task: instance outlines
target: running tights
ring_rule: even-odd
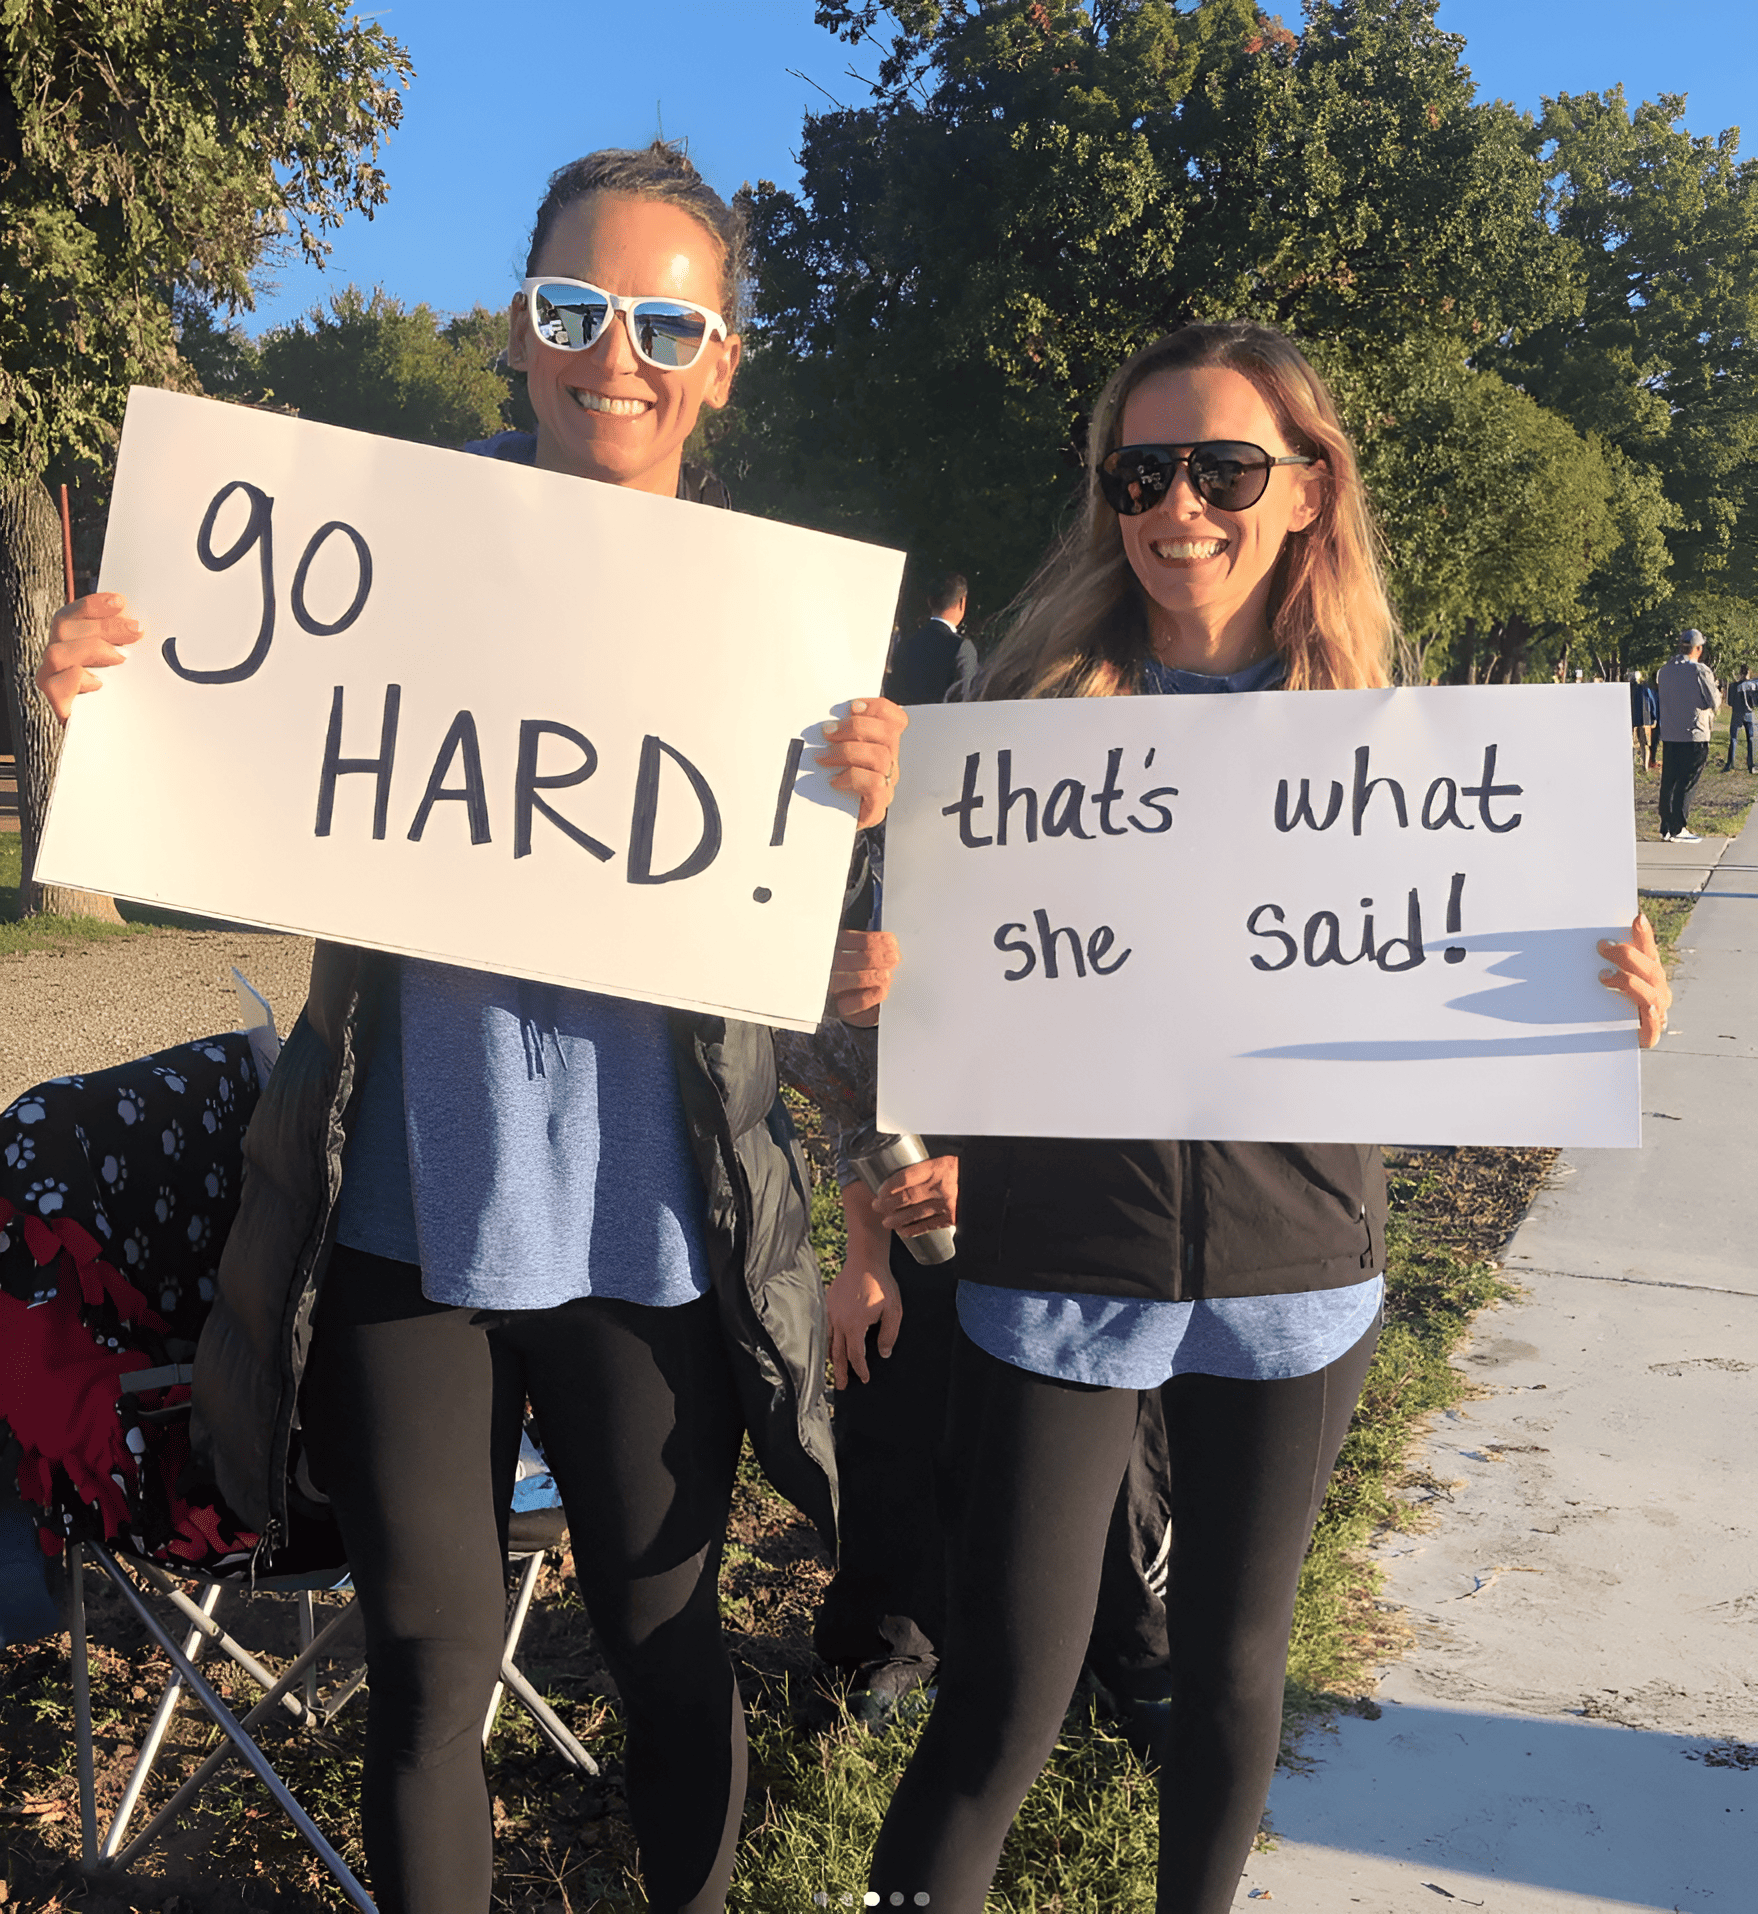
[[[961,1333],[955,1358],[950,1451],[966,1459],[952,1534],[947,1639],[933,1714],[890,1807],[875,1854],[870,1884],[884,1904],[914,1905],[923,1893],[934,1914],[979,1914],[1010,1823],[1056,1743],[1090,1637],[1108,1526],[1136,1431],[1138,1392],[1058,1382],[987,1355]],[[1167,1592],[1172,1714],[1162,1771],[1158,1914],[1227,1914],[1259,1823],[1279,1745],[1283,1681],[1297,1580],[1313,1525],[1377,1340],[1377,1327],[1329,1367],[1296,1379],[1260,1383],[1187,1374],[1161,1390],[1171,1462],[1172,1547]]]
[[[714,1298],[666,1309],[591,1297],[546,1310],[493,1313],[426,1302],[418,1268],[338,1247],[322,1289],[301,1411],[317,1480],[334,1504],[364,1617],[370,1689],[362,1820],[373,1889],[383,1914],[487,1914],[492,1876],[490,1811],[480,1733],[501,1658],[505,1611],[504,1534],[527,1395],[567,1512],[579,1589],[620,1695],[627,1733],[624,1786],[655,1914],[707,1914],[725,1904],[747,1778],[743,1711],[719,1624],[717,1578],[742,1428]]]

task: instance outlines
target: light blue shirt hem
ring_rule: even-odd
[[[1314,1373],[1341,1357],[1370,1330],[1384,1303],[1384,1279],[1379,1276],[1342,1288],[1280,1295],[1159,1302],[1045,1291],[1025,1291],[960,1281],[956,1305],[962,1329],[987,1353],[1018,1368],[1072,1382],[1118,1388],[1153,1389],[1177,1375],[1194,1373],[1246,1380],[1283,1380]]]

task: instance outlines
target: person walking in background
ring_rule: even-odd
[[[1704,635],[1693,627],[1681,631],[1674,657],[1657,672],[1662,766],[1658,807],[1662,841],[1701,842],[1700,837],[1688,829],[1689,803],[1707,761],[1714,716],[1722,700],[1712,672],[1702,663]]]
[[[1658,698],[1654,686],[1646,682],[1642,670],[1632,670],[1628,676],[1630,690],[1631,720],[1637,757],[1637,768],[1652,773],[1657,767]]]
[[[1733,771],[1736,744],[1742,729],[1744,733],[1748,775],[1754,773],[1754,729],[1758,716],[1758,681],[1753,678],[1749,663],[1738,667],[1727,694],[1730,722],[1727,759],[1722,769],[1729,772]]]
[[[956,689],[961,698],[967,693],[977,668],[976,646],[957,630],[967,613],[968,583],[962,574],[951,573],[934,581],[926,598],[930,615],[927,623],[898,642],[886,677],[883,696],[901,705],[944,702]]]

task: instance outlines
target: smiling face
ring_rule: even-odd
[[[1272,468],[1263,498],[1243,512],[1225,512],[1202,501],[1181,466],[1166,499],[1141,516],[1119,518],[1125,552],[1145,595],[1150,635],[1157,656],[1171,666],[1215,674],[1237,671],[1267,655],[1271,647],[1268,606],[1275,565],[1286,537],[1312,523],[1320,507],[1325,482],[1322,466]],[[1148,376],[1131,392],[1123,409],[1120,444],[1165,443],[1183,450],[1200,441],[1230,440],[1254,443],[1274,456],[1292,452],[1261,392],[1242,374],[1218,366],[1173,369]]]
[[[709,338],[695,363],[682,371],[659,371],[636,356],[621,314],[592,348],[582,352],[562,350],[535,339],[522,295],[515,297],[510,318],[509,364],[524,372],[538,425],[536,463],[541,467],[669,496],[675,493],[683,447],[703,406],[724,407],[740,354],[739,340]],[[560,212],[530,272],[583,280],[619,296],[665,295],[718,311],[723,307],[720,248],[713,234],[692,215],[665,202],[599,192],[569,205]]]

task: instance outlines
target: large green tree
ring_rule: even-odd
[[[387,190],[373,157],[400,114],[399,88],[411,71],[406,54],[381,28],[357,20],[345,0],[8,0],[0,10],[0,554],[0,666],[17,748],[27,887],[58,743],[56,728],[28,685],[61,592],[58,539],[42,477],[57,461],[101,461],[112,443],[131,383],[190,384],[176,346],[179,305],[248,306],[251,273],[288,247],[321,259],[327,231],[352,210],[371,211]]]
[[[272,329],[261,340],[255,365],[262,396],[309,419],[436,445],[453,445],[501,430],[509,397],[507,380],[494,366],[506,338],[505,316],[482,309],[445,321],[425,304],[409,308],[378,290],[367,296],[351,285],[323,308],[290,325]]]
[[[1691,135],[1680,124],[1687,102],[1673,95],[1630,109],[1618,90],[1550,99],[1532,140],[1546,167],[1545,218],[1566,245],[1574,295],[1561,313],[1494,352],[1497,364],[1541,402],[1617,448],[1669,502],[1666,543],[1673,566],[1669,592],[1654,604],[1630,608],[1630,644],[1636,663],[1649,661],[1666,644],[1669,626],[1691,622],[1743,644],[1758,637],[1758,160],[1739,160],[1737,129],[1712,138]]]
[[[1584,433],[1494,372],[1470,365],[1453,342],[1420,336],[1357,357],[1329,342],[1314,349],[1349,420],[1386,544],[1388,579],[1406,634],[1403,675],[1412,680],[1516,681],[1582,652],[1601,676],[1621,671],[1624,650],[1607,636],[1626,615],[1640,615],[1667,599],[1670,559],[1664,534],[1676,516],[1651,475],[1594,432]]]
[[[1081,7],[1068,0],[918,0],[895,8],[869,103],[811,116],[802,143],[802,190],[756,189],[758,317],[742,416],[728,455],[747,463],[750,492],[778,511],[895,539],[933,565],[960,564],[991,608],[1020,586],[1068,497],[1088,403],[1127,352],[1187,318],[1239,315],[1267,318],[1371,371],[1414,335],[1463,359],[1479,343],[1548,321],[1567,292],[1561,245],[1539,220],[1544,177],[1521,120],[1504,106],[1475,104],[1460,41],[1435,27],[1432,0],[1315,0],[1298,35],[1241,0],[1118,0]],[[881,9],[851,0],[825,0],[817,17],[857,42],[877,33]],[[1383,411],[1384,376],[1355,383]]]

